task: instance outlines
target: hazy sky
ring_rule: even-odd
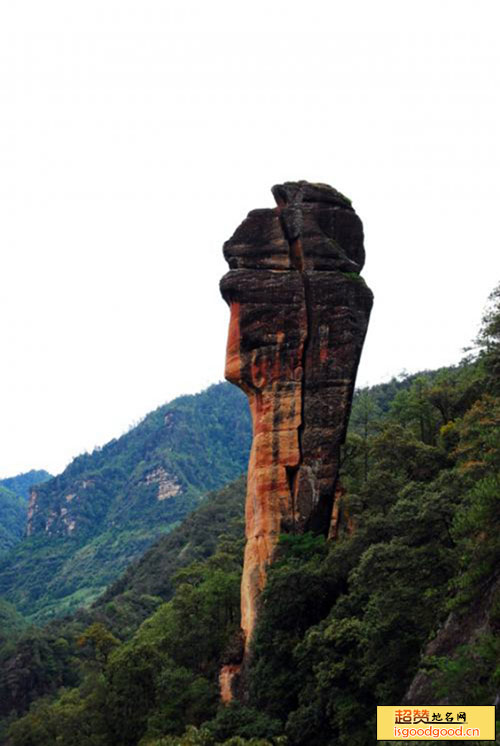
[[[377,383],[398,373],[458,362],[462,349],[476,333],[486,298],[499,278],[499,5],[497,0],[286,1],[118,0],[2,0],[0,7],[0,207],[1,295],[0,478],[36,467],[59,472],[73,456],[115,437],[153,408],[179,394],[197,391],[222,377],[228,314],[217,287],[225,268],[220,247],[250,209],[274,205],[269,188],[279,181],[303,179],[328,182],[350,197],[365,226],[367,261],[364,275],[375,294],[375,304],[357,383]]]

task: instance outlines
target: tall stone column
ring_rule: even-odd
[[[221,280],[221,292],[231,311],[225,373],[227,379],[244,390],[248,397],[253,421],[253,440],[249,463],[246,505],[246,543],[241,593],[242,628],[245,654],[250,645],[258,611],[258,601],[280,534],[311,531],[328,535],[338,477],[340,447],[345,438],[356,374],[374,296],[359,275],[364,263],[363,228],[349,200],[330,186],[299,181],[276,185],[272,190],[277,204],[276,208],[253,210],[224,245],[224,254],[231,270]],[[221,674],[222,688],[230,698],[231,679],[238,670],[237,661]]]

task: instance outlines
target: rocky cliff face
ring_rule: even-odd
[[[265,583],[266,571],[281,533],[311,531],[328,535],[337,483],[340,446],[344,440],[358,365],[372,304],[372,294],[359,275],[364,263],[363,227],[349,200],[329,186],[301,181],[275,186],[272,190],[278,207],[251,211],[223,249],[231,270],[221,280],[221,291],[231,310],[225,374],[227,379],[245,391],[249,400],[253,424],[253,440],[249,464],[246,509],[246,544],[242,590],[242,628],[247,650],[255,623],[258,597]]]
[[[460,655],[466,655],[472,663],[482,661],[482,667],[472,665],[467,675],[471,686],[475,683],[472,677],[478,676],[477,686],[484,686],[488,679],[488,664],[481,654],[479,644],[490,636],[492,640],[498,636],[500,625],[500,580],[497,575],[484,585],[468,608],[450,613],[445,622],[424,649],[422,657],[422,666],[413,679],[402,703],[407,706],[438,705],[450,705],[464,695],[462,689],[463,666],[461,675],[454,675],[454,686],[448,685],[446,694],[439,690],[442,676],[436,661],[454,663],[458,671]],[[496,694],[490,702],[482,702],[482,704],[500,705],[500,692],[497,686]],[[435,665],[429,665],[432,660]],[[497,659],[492,668],[497,664]]]
[[[51,478],[50,474],[43,470],[31,470],[31,471],[12,477],[0,480],[0,553],[11,548],[22,539],[25,528],[29,495],[33,485],[44,482]]]

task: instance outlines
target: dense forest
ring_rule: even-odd
[[[41,483],[51,478],[50,474],[43,470],[32,470],[14,477],[0,480],[0,555],[8,550],[21,540],[25,532],[27,507],[30,488],[35,484]]]
[[[136,426],[119,438],[73,460],[62,474],[50,479],[33,479],[27,536],[18,541],[26,530],[26,504],[22,496],[14,506],[0,498],[0,513],[17,508],[16,539],[5,545],[14,548],[0,557],[0,595],[32,621],[40,623],[89,604],[106,589],[132,561],[140,557],[159,536],[172,530],[197,505],[207,491],[221,486],[240,475],[246,467],[251,438],[250,420],[246,398],[237,388],[221,382],[199,394],[180,397],[149,414]],[[12,489],[15,480],[5,480]]]
[[[183,523],[161,538],[89,607],[39,628],[28,625],[10,603],[0,605],[0,712],[3,743],[13,746],[244,746],[327,746],[368,746],[375,743],[375,705],[405,702],[494,704],[500,685],[499,475],[500,450],[500,286],[493,293],[474,350],[457,366],[406,377],[356,392],[348,435],[343,451],[341,478],[343,489],[339,535],[331,542],[315,535],[282,535],[264,592],[247,675],[246,700],[221,707],[218,696],[218,671],[237,642],[239,626],[239,584],[242,564],[244,479],[209,494]]]

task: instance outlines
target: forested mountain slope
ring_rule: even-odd
[[[343,481],[346,488],[339,540],[328,545],[310,536],[282,539],[282,558],[271,571],[256,641],[248,708],[237,705],[217,712],[217,670],[227,651],[237,640],[243,523],[244,479],[210,496],[173,532],[163,537],[88,609],[39,631],[25,631],[4,648],[4,691],[15,680],[13,701],[4,693],[4,706],[22,713],[31,700],[63,686],[73,688],[50,705],[41,699],[30,714],[13,727],[13,744],[50,743],[77,723],[81,738],[77,746],[152,743],[159,734],[179,733],[187,726],[205,726],[195,735],[201,744],[219,743],[233,735],[273,738],[286,731],[291,744],[329,744],[335,732],[342,743],[372,744],[372,725],[360,719],[360,711],[373,711],[374,705],[402,696],[416,670],[426,637],[439,626],[453,593],[447,586],[458,581],[463,544],[455,526],[457,507],[465,501],[471,480],[462,471],[461,448],[470,449],[470,426],[461,423],[485,394],[483,372],[477,363],[425,373],[356,392],[350,432],[344,451]],[[443,426],[443,403],[454,413],[453,425]],[[129,712],[126,702],[138,703]]]
[[[62,474],[36,487],[31,492],[26,529],[28,536],[0,560],[0,596],[11,602],[25,615],[40,621],[90,602],[157,538],[177,524],[197,505],[202,494],[226,483],[243,472],[246,467],[251,436],[249,413],[244,394],[228,384],[221,383],[193,396],[183,396],[149,414],[142,422],[120,438],[91,453],[77,457]]]
[[[389,401],[377,386],[357,393],[343,457],[342,478],[344,493],[339,506],[339,529],[333,542],[310,534],[281,536],[277,558],[269,572],[246,678],[246,702],[220,706],[217,674],[239,643],[239,582],[241,571],[243,482],[218,492],[170,536],[164,537],[90,609],[40,630],[14,632],[1,649],[0,699],[11,716],[2,721],[8,746],[50,746],[58,742],[81,746],[230,746],[284,744],[291,746],[372,746],[376,741],[376,706],[402,702],[411,684],[424,674],[425,703],[460,701],[470,705],[493,704],[498,694],[500,645],[499,549],[500,401],[500,288],[494,313],[486,318],[476,358],[451,368],[412,377],[410,381],[393,382]],[[429,657],[431,639],[437,640],[436,655]]]
[[[22,539],[26,528],[26,524],[29,492],[32,486],[51,478],[50,474],[44,470],[32,471],[10,478],[0,480],[0,555]]]
[[[0,486],[3,487],[28,500],[32,486],[45,482],[52,478],[52,475],[48,472],[44,470],[32,470],[14,476],[0,480]]]
[[[219,542],[236,542],[240,552],[243,546],[245,479],[242,477],[220,490],[207,495],[198,507],[177,527],[161,538],[136,562],[89,608],[80,610],[70,617],[50,622],[44,629],[28,628],[7,602],[0,602],[0,618],[3,635],[0,639],[0,720],[13,711],[20,714],[34,698],[47,694],[54,694],[60,686],[73,685],[81,679],[81,667],[89,655],[78,643],[85,630],[96,624],[121,641],[129,639],[144,620],[174,594],[176,573],[194,562],[203,562],[213,555]]]
[[[0,486],[0,555],[20,541],[25,527],[27,510],[27,500],[4,487]]]
[[[280,558],[271,568],[254,645],[247,704],[218,707],[217,674],[231,647],[238,643],[239,579],[241,570],[243,482],[224,489],[205,503],[171,534],[162,538],[97,601],[93,608],[38,632],[22,633],[6,662],[24,660],[17,686],[29,699],[18,696],[16,708],[20,715],[32,697],[66,687],[52,703],[42,698],[11,729],[11,746],[47,746],[71,732],[76,746],[175,746],[186,744],[213,746],[235,736],[275,743],[285,733],[291,746],[326,746],[331,743],[373,745],[375,705],[401,701],[418,668],[427,639],[440,628],[453,604],[457,615],[465,613],[492,586],[499,531],[491,488],[498,485],[498,401],[488,382],[487,370],[481,361],[393,382],[393,399],[382,407],[380,386],[356,394],[351,428],[344,451],[342,517],[338,540],[328,543],[311,535],[281,537]],[[494,698],[498,639],[492,633],[497,617],[490,606],[491,627],[472,657],[460,658],[466,680],[474,666],[466,701],[487,704]],[[439,663],[442,674],[433,697],[455,684],[453,648]]]

